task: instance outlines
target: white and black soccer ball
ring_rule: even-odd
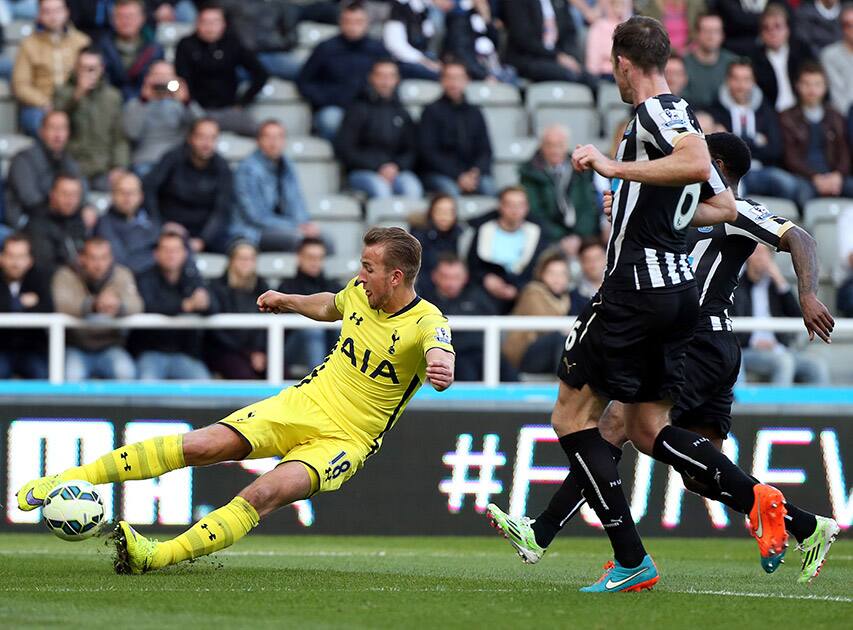
[[[104,507],[101,499],[96,489],[91,483],[80,480],[72,480],[63,483],[52,490],[45,499],[42,509],[43,520],[48,529],[60,538],[67,541],[78,541],[86,539],[94,535],[98,530],[103,521]]]

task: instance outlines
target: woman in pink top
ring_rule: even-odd
[[[603,0],[600,4],[603,10],[603,15],[595,20],[590,26],[587,36],[586,61],[586,71],[593,75],[604,78],[612,78],[611,46],[613,33],[617,25],[632,15],[632,8],[629,0]]]

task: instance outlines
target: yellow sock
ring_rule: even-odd
[[[157,569],[201,556],[207,555],[230,546],[243,537],[259,523],[259,517],[255,508],[239,495],[226,505],[210,513],[195,524],[190,529],[173,539],[163,542],[158,545],[149,568]]]
[[[88,464],[66,470],[61,475],[62,480],[81,479],[96,484],[153,478],[185,466],[182,445],[182,434],[153,438],[119,448]]]

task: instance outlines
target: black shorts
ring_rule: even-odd
[[[733,401],[733,389],[738,376],[741,360],[741,349],[733,332],[702,330],[696,332],[687,352],[685,367],[685,383],[678,402],[671,411],[671,420],[674,425],[685,428],[708,427],[725,440],[731,428],[731,409]]]
[[[687,349],[697,323],[699,307],[696,286],[692,284],[682,290],[666,292],[634,291],[607,291],[596,295],[578,317],[567,338],[557,375],[569,386],[579,390],[586,384],[601,397],[626,403],[648,402],[668,399],[674,403],[678,401],[684,384],[684,366]]]

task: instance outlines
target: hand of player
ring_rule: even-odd
[[[809,334],[810,341],[814,340],[815,334],[826,343],[831,343],[830,337],[834,327],[834,319],[825,305],[813,294],[805,294],[800,296],[800,303],[804,324]]]
[[[276,313],[290,312],[287,306],[287,297],[285,294],[272,290],[268,290],[259,297],[257,301],[258,308],[261,312]]]
[[[581,172],[589,170],[593,170],[606,178],[612,178],[616,176],[616,161],[610,159],[603,155],[598,148],[591,144],[585,145],[578,145],[572,154],[572,163],[575,170]]]
[[[608,218],[608,222],[612,223],[612,212],[613,196],[613,192],[608,190],[603,193],[603,204],[602,208],[603,214]]]
[[[449,358],[440,358],[427,361],[426,375],[429,380],[436,391],[444,391],[453,383],[454,377],[452,364]]]

